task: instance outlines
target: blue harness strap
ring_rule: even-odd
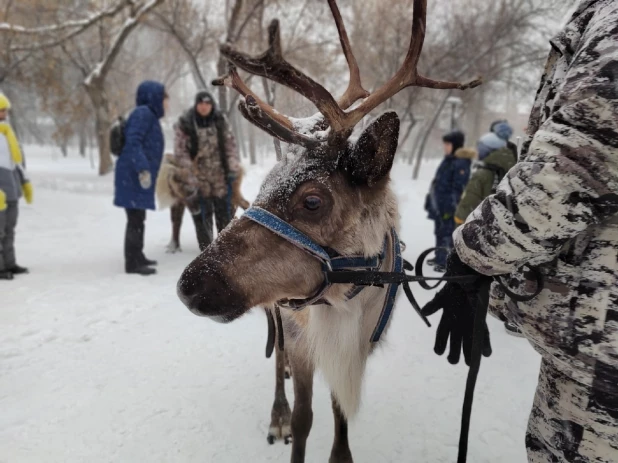
[[[348,270],[378,271],[385,259],[391,242],[391,251],[392,271],[402,273],[404,270],[399,239],[394,229],[385,238],[383,248],[380,255],[372,257],[356,256],[331,256],[329,252],[302,232],[270,212],[255,206],[248,209],[243,216],[266,228],[321,261],[324,275],[324,282],[314,295],[300,301],[288,301],[285,305],[294,310],[301,310],[310,305],[315,305],[319,304],[330,305],[323,297],[332,284],[328,279],[328,272],[334,272]],[[378,342],[389,320],[393,310],[398,288],[398,284],[389,284],[387,288],[387,293],[378,323],[371,337],[371,342]],[[361,293],[365,286],[355,285],[345,296],[349,300]]]
[[[326,264],[330,267],[330,257],[325,250],[300,231],[273,214],[259,207],[251,207],[242,215],[265,227],[282,238],[297,246]]]

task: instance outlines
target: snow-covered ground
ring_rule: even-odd
[[[289,446],[267,444],[266,438],[274,392],[274,361],[265,359],[266,320],[258,310],[227,326],[193,316],[177,299],[174,286],[183,269],[198,252],[192,224],[186,216],[182,234],[184,253],[170,256],[163,251],[170,234],[169,211],[150,213],[147,221],[146,255],[159,261],[159,274],[150,278],[123,274],[122,246],[125,220],[124,212],[112,206],[112,177],[98,178],[86,159],[54,157],[46,148],[29,149],[28,168],[35,185],[35,204],[22,206],[17,238],[18,263],[31,267],[31,274],[0,285],[0,463],[109,462],[190,463],[289,462]],[[369,360],[361,412],[350,426],[351,447],[356,462],[455,462],[466,370],[463,365],[454,367],[432,353],[434,331],[426,328],[404,298],[399,301],[385,345]],[[524,442],[526,424],[533,397],[540,360],[526,341],[507,336],[498,322],[489,320],[495,354],[482,364],[475,403],[470,442],[470,462],[519,463],[526,461]],[[432,245],[432,227],[423,214],[423,197],[434,165],[425,166],[423,181],[411,182],[409,165],[396,164],[392,172],[403,218],[402,238],[407,244],[406,256],[414,260],[419,252]],[[314,399],[314,425],[309,440],[307,462],[327,462],[333,435],[329,393],[321,379],[317,378]],[[268,168],[247,166],[248,175],[243,190],[253,199]],[[415,287],[421,304],[432,295]]]

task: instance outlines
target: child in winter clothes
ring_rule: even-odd
[[[425,208],[431,220],[435,222],[436,247],[438,248],[434,262],[435,270],[439,272],[444,271],[447,256],[452,246],[452,234],[455,228],[454,217],[455,210],[469,178],[472,157],[471,159],[469,150],[459,150],[464,146],[465,136],[461,131],[453,131],[443,137],[445,156],[437,171],[426,200]]]
[[[23,155],[13,129],[7,121],[8,112],[11,106],[10,102],[5,95],[0,94],[0,279],[12,280],[14,275],[27,273],[28,269],[19,266],[16,262],[14,243],[18,214],[18,201],[22,194],[30,205],[33,198],[33,189],[25,174]]]
[[[513,130],[509,123],[505,120],[497,120],[492,123],[490,127],[490,132],[494,133],[506,142],[506,147],[512,152],[517,160],[518,154],[518,150],[517,145],[510,141],[513,134]]]
[[[475,164],[475,169],[464,191],[455,213],[455,221],[456,225],[460,225],[464,223],[468,216],[486,197],[495,192],[498,184],[504,176],[516,163],[516,158],[508,147],[506,141],[494,133],[488,133],[479,139],[477,145],[479,162]]]

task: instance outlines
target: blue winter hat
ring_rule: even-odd
[[[506,140],[499,137],[496,133],[491,132],[482,136],[479,140],[477,144],[477,148],[479,159],[482,160],[488,156],[492,152],[499,149],[506,147]]]
[[[510,139],[513,134],[513,130],[511,126],[505,120],[493,126],[492,131],[502,139],[506,141]]]

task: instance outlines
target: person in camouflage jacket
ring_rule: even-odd
[[[177,189],[182,195],[192,214],[201,251],[213,241],[213,214],[218,232],[223,230],[232,219],[232,185],[239,175],[241,166],[235,139],[224,115],[218,110],[212,97],[207,91],[200,91],[196,96],[194,106],[182,115],[175,126],[175,137],[174,152],[181,175],[177,180]]]
[[[483,201],[454,234],[455,253],[450,256],[446,275],[477,274],[481,282],[487,276],[508,275],[509,287],[528,293],[535,285],[521,269],[526,264],[538,267],[545,278],[544,290],[529,303],[495,299],[495,282],[492,289],[490,310],[501,311],[519,325],[524,334],[543,357],[537,389],[526,437],[529,462],[538,463],[571,462],[618,462],[618,3],[614,0],[583,0],[562,32],[551,40],[552,47],[529,120],[528,133],[519,161],[502,180],[496,193]],[[475,293],[470,285],[449,285],[450,294],[458,294],[459,300],[450,304],[441,293],[424,310],[425,314],[441,309],[460,318],[470,316],[455,310],[455,302],[469,310],[465,297]],[[469,329],[464,335],[464,349],[471,334]],[[435,352],[444,352],[443,339]],[[458,355],[449,358],[458,361]]]

